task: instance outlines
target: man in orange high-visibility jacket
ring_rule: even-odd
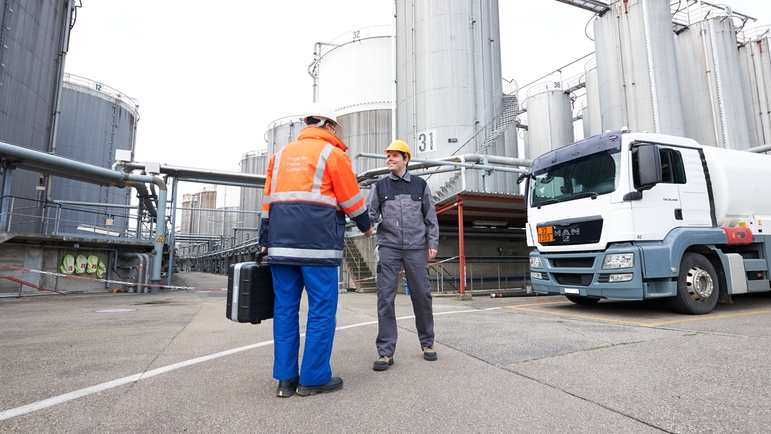
[[[344,249],[345,215],[349,216],[366,236],[371,235],[372,229],[366,206],[346,151],[347,147],[335,134],[339,128],[334,111],[315,103],[313,109],[302,119],[308,126],[301,131],[298,141],[291,143],[275,154],[268,163],[264,195],[260,240],[263,251],[267,248],[275,292],[273,329],[274,333],[274,358],[273,377],[279,381],[276,396],[289,397],[295,392],[302,396],[339,390],[344,385],[341,378],[332,376],[330,361],[336,324],[336,312],[338,300],[338,272]],[[300,340],[298,314],[303,288],[308,292],[308,314],[305,345],[301,370],[297,369]]]

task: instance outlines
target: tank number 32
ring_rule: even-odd
[[[418,150],[422,153],[432,152],[436,151],[435,140],[436,132],[432,130],[419,133],[417,137],[418,145]]]

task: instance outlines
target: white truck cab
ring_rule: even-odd
[[[634,300],[667,297],[674,310],[686,313],[701,314],[711,312],[719,299],[729,302],[731,294],[754,291],[769,291],[768,263],[771,256],[762,223],[771,217],[771,156],[702,146],[689,138],[617,131],[604,133],[546,153],[533,160],[527,186],[528,224],[528,244],[536,248],[530,253],[531,281],[534,292],[564,294],[573,302],[581,304],[595,303],[601,299]]]

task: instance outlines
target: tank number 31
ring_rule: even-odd
[[[436,134],[435,131],[426,131],[418,134],[417,138],[418,142],[418,150],[422,153],[432,152],[436,151],[435,142],[435,138]]]

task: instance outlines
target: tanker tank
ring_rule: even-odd
[[[718,226],[725,226],[732,219],[753,216],[762,218],[771,219],[771,201],[767,200],[771,195],[771,155],[746,152],[741,152],[719,148],[703,146],[713,190],[716,220]]]

